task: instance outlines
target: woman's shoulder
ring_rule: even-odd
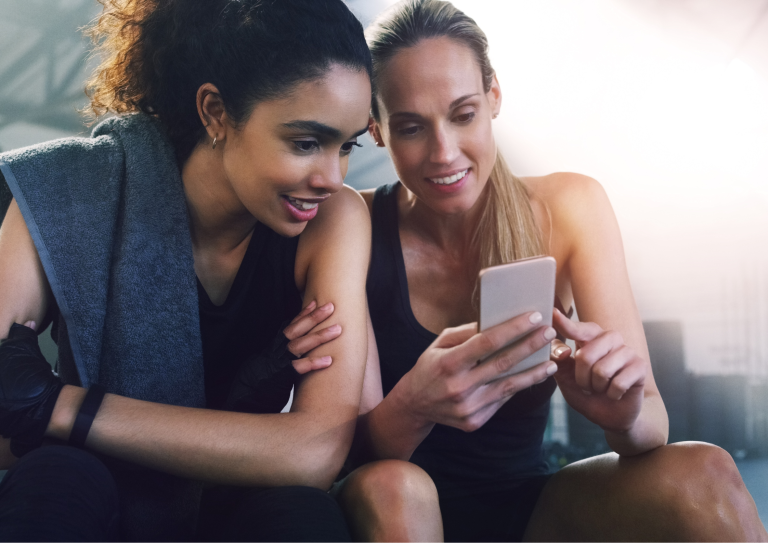
[[[559,172],[541,176],[520,178],[532,197],[540,199],[550,207],[554,208],[597,205],[606,198],[605,192],[601,184],[595,179],[585,175],[571,172]]]
[[[361,194],[351,187],[344,185],[340,191],[321,204],[316,217],[309,222],[305,230],[301,235],[302,239],[323,235],[329,230],[334,230],[351,227],[358,223],[367,222],[368,214],[366,204]]]
[[[321,253],[335,246],[343,245],[350,246],[369,242],[370,234],[370,223],[368,210],[362,196],[351,187],[344,185],[340,191],[321,204],[316,217],[310,221],[300,236],[297,254],[297,269],[306,269],[311,261]],[[304,283],[297,278],[297,283]]]
[[[618,226],[608,197],[602,185],[596,180],[588,176],[569,172],[559,172],[543,176],[522,178],[522,180],[529,192],[531,204],[544,238],[549,240],[549,252],[559,260],[564,262],[577,251],[598,241],[608,244],[610,240],[619,239]]]
[[[549,216],[553,226],[557,229],[558,225],[572,227],[577,223],[581,224],[590,216],[597,216],[612,212],[609,200],[603,186],[595,179],[585,175],[569,172],[558,172],[542,176],[520,178],[530,193],[532,207],[538,216],[541,212]]]

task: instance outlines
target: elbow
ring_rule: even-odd
[[[301,452],[300,457],[296,459],[296,469],[294,481],[285,483],[317,488],[326,492],[332,486],[344,466],[352,444],[354,423],[342,425],[333,430],[323,432],[309,443]]]
[[[350,449],[351,443],[351,438],[343,443],[327,444],[318,448],[310,454],[309,462],[312,463],[312,468],[307,470],[305,486],[317,488],[326,492],[332,486],[343,467]]]

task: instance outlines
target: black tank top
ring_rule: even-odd
[[[507,483],[514,485],[522,479],[548,472],[541,446],[549,412],[550,398],[556,387],[554,378],[549,379],[515,395],[481,428],[470,434],[438,423],[412,455],[411,461],[424,469],[433,478],[441,495],[457,495]],[[375,192],[372,214],[372,254],[367,286],[368,302],[379,353],[384,395],[388,394],[394,386],[414,365],[419,357],[437,337],[418,322],[411,309],[404,261],[399,237],[397,195],[398,183],[379,187]]]
[[[214,305],[198,279],[199,310],[204,363],[206,402],[208,408],[223,409],[231,384],[242,362],[248,357],[263,351],[270,346],[277,333],[300,312],[302,301],[301,296],[295,284],[295,260],[299,237],[287,238],[281,236],[259,222],[255,229],[226,301],[220,306]],[[292,383],[283,383],[284,378],[293,378],[293,372],[280,372],[271,378],[282,390],[287,404]],[[256,412],[275,412],[273,398]]]

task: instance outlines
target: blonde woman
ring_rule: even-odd
[[[447,1],[417,0],[398,5],[368,30],[377,92],[370,130],[378,145],[388,148],[401,181],[364,194],[372,214],[372,258],[366,292],[379,356],[369,361],[357,441],[366,459],[408,459],[425,470],[436,483],[446,540],[764,540],[767,535],[730,455],[715,446],[698,443],[667,445],[668,418],[652,374],[643,330],[628,279],[619,229],[606,194],[596,180],[568,172],[518,180],[496,149],[491,123],[502,107],[502,91],[488,58],[486,37],[473,21]],[[554,311],[554,328],[541,326],[541,314],[525,314],[479,334],[473,297],[480,268],[542,254],[552,255],[557,261],[556,295],[564,308],[577,307],[581,322],[571,322],[561,311]],[[362,467],[345,480],[340,495],[359,537],[385,535],[383,511],[400,510],[420,537],[440,537],[436,508],[425,493],[420,507],[396,508],[405,494],[392,492],[420,472],[403,475],[400,466],[379,462]],[[550,476],[540,450],[551,398],[556,385],[573,408],[601,427],[614,453],[580,461]],[[561,343],[553,343],[553,360],[514,376],[507,373],[517,362],[554,339],[556,331],[577,342],[573,353]],[[520,333],[526,338],[485,363],[477,362]]]

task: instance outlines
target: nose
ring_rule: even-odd
[[[458,147],[454,137],[449,131],[442,127],[437,127],[434,132],[431,143],[430,156],[430,162],[437,164],[450,164],[458,157]]]
[[[342,165],[342,161],[336,156],[322,162],[319,167],[310,177],[309,184],[312,188],[325,192],[332,193],[338,192],[343,186],[343,181],[346,170]]]

